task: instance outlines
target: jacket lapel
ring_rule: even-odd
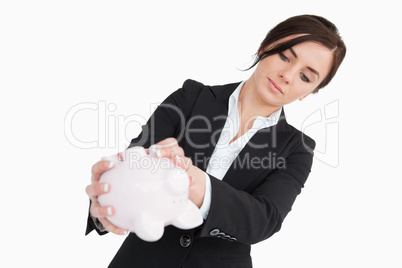
[[[258,131],[254,135],[240,152],[232,164],[223,178],[223,180],[237,189],[244,189],[258,176],[264,171],[282,167],[285,163],[283,158],[280,156],[282,151],[295,133],[285,120],[284,111],[282,110],[281,116],[276,126],[265,128]]]
[[[228,112],[228,100],[230,96],[240,83],[241,82],[222,86],[205,87],[201,92],[199,97],[194,107],[190,118],[187,122],[187,141],[183,148],[186,153],[192,158],[193,164],[203,170],[206,170],[209,160],[218,141],[227,118]]]
[[[229,84],[229,85],[209,87],[203,89],[194,107],[189,121],[187,122],[189,131],[186,135],[188,137],[186,143],[183,148],[187,155],[191,157],[194,165],[205,171],[208,165],[211,156],[218,141],[227,118],[228,112],[228,101],[230,96],[240,83]],[[258,131],[254,135],[241,151],[231,165],[224,177],[223,180],[238,189],[244,189],[262,172],[267,169],[273,169],[280,165],[278,157],[283,149],[295,133],[286,121],[284,111],[282,110],[281,116],[276,126],[262,129]]]

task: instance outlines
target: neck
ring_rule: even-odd
[[[281,108],[281,106],[273,105],[266,102],[259,96],[255,82],[254,77],[254,73],[244,84],[240,92],[239,97],[239,110],[242,118],[249,118],[255,116],[260,116],[267,117],[276,111]]]

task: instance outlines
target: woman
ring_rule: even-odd
[[[142,241],[135,234],[130,233],[113,260],[109,267],[251,267],[250,245],[266,239],[279,230],[283,221],[304,184],[310,172],[315,144],[313,140],[288,124],[284,116],[283,106],[298,99],[302,100],[328,84],[334,76],[346,53],[346,48],[334,24],[319,16],[303,15],[286,19],[270,31],[259,47],[255,63],[249,68],[257,67],[249,79],[240,83],[210,87],[188,79],[180,89],[171,94],[155,111],[138,137],[132,140],[130,146],[142,146],[148,149],[153,143],[158,156],[172,158],[177,165],[185,169],[191,178],[189,198],[199,207],[204,218],[204,224],[192,230],[181,230],[171,226],[165,228],[164,236],[158,241],[151,243]],[[111,232],[119,235],[128,233],[112,225],[105,217],[114,213],[113,207],[100,207],[96,197],[109,191],[109,186],[98,182],[101,173],[113,167],[106,161],[100,161],[92,167],[92,182],[86,190],[92,202],[88,219],[87,234],[94,229],[100,234]]]

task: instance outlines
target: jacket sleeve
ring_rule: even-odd
[[[203,87],[201,83],[189,79],[184,82],[182,87],[171,94],[159,105],[145,125],[142,127],[142,131],[137,138],[132,139],[129,147],[140,146],[147,148],[156,143],[169,137],[175,137],[179,142],[184,138],[185,126],[187,118],[192,110],[197,99],[200,94]]]
[[[280,230],[282,222],[290,210],[297,196],[301,191],[310,172],[313,157],[312,150],[315,146],[315,142],[311,139],[305,136],[304,144],[300,141],[298,146],[286,157],[286,167],[274,170],[265,178],[261,184],[249,193],[234,188],[225,182],[220,180],[209,174],[211,180],[212,192],[212,197],[210,210],[207,218],[201,230],[200,237],[210,237],[215,236],[248,244],[253,244],[266,239],[271,236],[276,232]]]
[[[186,118],[190,113],[203,87],[201,83],[189,79],[184,82],[182,87],[169,95],[157,108],[143,127],[142,125],[142,130],[138,137],[133,139],[128,147],[141,146],[148,149],[151,145],[169,137],[175,137],[180,142],[184,137]],[[87,222],[86,235],[95,229],[99,235],[107,234],[107,231],[102,230],[96,220],[88,214]]]
[[[88,212],[87,223],[86,232],[85,230],[85,235],[88,235],[91,231],[96,230],[96,231],[98,234],[99,235],[104,235],[108,233],[108,232],[99,221],[98,219],[91,216],[90,213],[91,212]],[[91,204],[91,199],[90,201],[90,206]]]

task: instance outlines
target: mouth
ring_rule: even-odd
[[[283,91],[279,85],[274,81],[268,78],[269,82],[269,85],[272,91],[275,91],[273,92],[284,94]]]

